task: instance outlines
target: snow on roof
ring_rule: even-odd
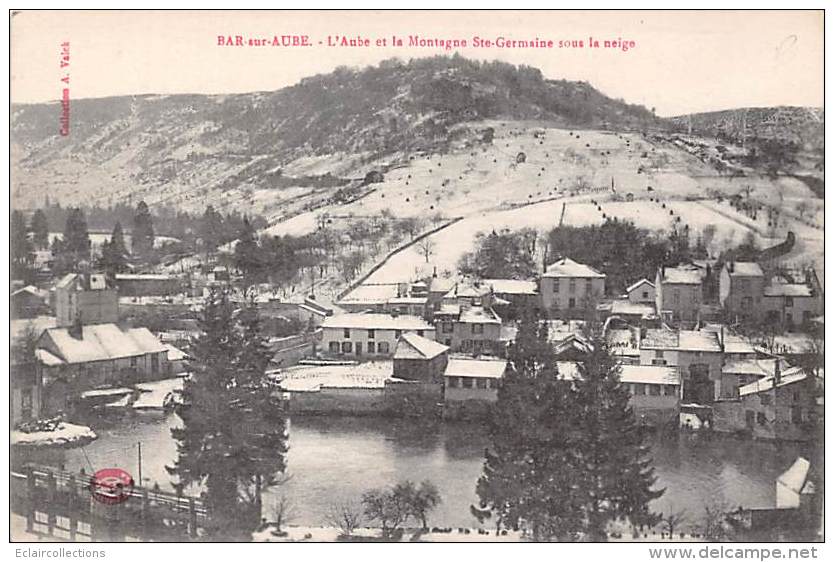
[[[754,262],[732,262],[732,269],[729,263],[723,267],[728,270],[729,275],[735,277],[752,277],[763,276],[763,272],[760,266]]]
[[[434,315],[437,316],[446,315],[459,316],[461,311],[461,307],[459,304],[445,303],[441,303],[440,308],[436,311]]]
[[[680,266],[675,268],[667,267],[662,271],[661,280],[662,283],[671,284],[695,284],[700,285],[702,282],[702,278],[703,272],[699,269],[692,266]]]
[[[671,385],[680,385],[679,373],[676,367],[647,365],[621,365],[620,381],[626,383],[658,384]]]
[[[28,285],[10,293],[12,297],[23,294],[30,294],[37,297],[42,299],[46,299],[48,295],[47,291],[42,291],[36,287],[32,285]]]
[[[767,376],[744,386],[739,389],[739,395],[744,396],[774,389],[774,376]],[[778,387],[781,387],[801,381],[807,378],[807,375],[803,369],[799,367],[795,367],[782,373]]]
[[[406,333],[397,342],[394,355],[394,359],[431,359],[449,350],[449,347],[414,333]]]
[[[393,378],[393,361],[375,361],[344,365],[316,365],[312,366],[302,365],[287,368],[281,372],[280,386],[284,391],[293,392],[315,392],[325,387],[332,388],[360,388],[373,389],[384,388],[385,381]]]
[[[616,300],[611,303],[611,315],[639,315],[643,317],[649,316],[655,314],[655,309],[652,305],[637,303],[633,303],[627,300]]]
[[[43,349],[37,349],[35,352],[36,359],[42,364],[49,367],[54,366],[60,365],[64,363],[64,361],[54,355]]]
[[[175,279],[175,277],[167,274],[116,274],[115,278],[117,281],[128,280],[159,280],[159,281]]]
[[[395,297],[388,300],[388,304],[407,304],[424,305],[427,301],[426,297],[400,296],[402,297]]]
[[[646,284],[652,288],[656,287],[653,283],[645,278],[642,278],[634,283],[626,289],[626,293],[631,293],[642,285]]]
[[[437,293],[437,292],[448,293],[456,285],[457,281],[455,278],[443,278],[433,277],[430,282],[429,288],[430,292]]]
[[[722,374],[751,375],[763,377],[773,375],[776,367],[776,359],[743,359],[745,360],[727,361],[722,368]]]
[[[706,331],[682,330],[679,333],[679,340],[678,349],[682,351],[693,351],[716,352],[721,352],[721,347],[718,333]]]
[[[737,334],[724,332],[724,352],[730,354],[749,354],[754,355],[756,352],[752,344],[745,338]]]
[[[459,297],[470,298],[479,298],[489,294],[491,291],[490,285],[480,285],[476,286],[472,284],[467,283],[465,284],[457,284],[444,295],[444,298],[454,299]]]
[[[569,258],[563,258],[547,267],[543,277],[567,277],[590,278],[603,278],[606,276],[593,268],[584,264],[579,263]]]
[[[537,285],[536,281],[504,279],[485,279],[481,282],[492,287],[492,290],[496,293],[522,295],[534,295],[538,294]]]
[[[64,422],[60,422],[54,431],[36,431],[27,433],[22,431],[16,430],[11,431],[10,438],[11,444],[15,445],[48,446],[56,446],[95,440],[98,436],[88,427]]]
[[[46,331],[45,336],[50,338],[56,347],[57,355],[66,362],[71,364],[105,360],[110,360],[167,351],[165,347],[147,328],[135,328],[123,332],[116,324],[96,324],[82,327],[82,339],[77,339],[71,336],[67,328],[53,328]]]
[[[444,376],[449,377],[503,378],[507,365],[507,361],[502,359],[451,357],[447,365]]]
[[[798,457],[792,465],[776,479],[778,483],[797,493],[801,492],[806,483],[810,469],[810,462],[802,457]]]
[[[185,352],[170,344],[164,344],[164,345],[168,352],[167,357],[169,361],[177,361],[186,359],[188,356]]]
[[[462,323],[487,324],[501,324],[501,320],[491,308],[486,308],[478,306],[472,306],[461,311],[458,321]]]
[[[434,330],[433,326],[420,317],[409,315],[395,315],[376,313],[349,313],[327,317],[322,324],[322,328],[345,328],[391,330],[413,331],[422,330]]]
[[[813,296],[811,288],[807,285],[802,283],[778,283],[774,282],[764,288],[764,296],[771,297],[779,297],[783,296],[792,297],[809,297]]]
[[[367,285],[360,285],[341,299],[337,304],[384,304],[390,299],[398,296],[399,287],[398,284],[369,284]]]
[[[72,273],[68,273],[63,277],[56,283],[55,287],[60,289],[67,288],[73,283],[78,276],[78,274]]]
[[[10,335],[12,342],[23,336],[26,331],[30,329],[33,330],[36,336],[40,336],[43,331],[50,328],[54,328],[57,324],[57,319],[53,316],[36,316],[38,317],[27,319],[16,319],[10,321]]]
[[[606,338],[610,351],[615,355],[630,356],[639,355],[639,343],[640,341],[639,330],[635,329],[611,329],[606,332]]]
[[[576,361],[557,361],[556,364],[559,377],[568,380],[575,380],[580,377],[578,365]]]
[[[646,349],[677,349],[679,341],[678,332],[666,329],[648,329],[645,334],[640,343],[640,347]]]

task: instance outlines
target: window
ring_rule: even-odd
[[[569,292],[571,293],[575,293],[576,289],[576,280],[574,279],[570,279],[569,282]]]
[[[757,423],[761,425],[763,425],[767,423],[767,421],[766,416],[764,412],[757,412],[756,417]]]
[[[661,394],[661,389],[660,385],[654,384],[649,384],[651,385],[647,385],[649,390],[649,395],[654,396],[660,396]]]
[[[417,335],[422,337],[423,335],[424,337],[424,330],[418,330],[417,333]]]
[[[487,379],[481,378],[477,378],[478,379],[475,379],[476,383],[476,387],[479,389],[486,389],[487,387]]]
[[[560,283],[559,279],[554,279],[553,282],[553,288],[552,292],[555,293],[559,293],[559,289]]]
[[[801,407],[797,406],[793,406],[791,409],[791,423],[797,424],[803,422],[802,415],[802,411]]]
[[[586,279],[586,293],[591,293],[592,291],[592,279],[588,278],[590,279]]]
[[[329,351],[332,353],[338,353],[340,348],[339,343],[340,342],[337,342],[333,341],[329,343]]]
[[[760,395],[760,403],[763,405],[768,406],[772,404],[772,396],[769,394],[765,393]]]
[[[453,324],[450,322],[443,322],[442,325],[442,332],[445,333],[452,333],[453,331]]]
[[[389,343],[387,342],[379,342],[377,345],[377,352],[380,354],[388,354],[390,349]]]
[[[159,370],[160,363],[159,362],[159,355],[154,353],[151,357],[151,370],[153,374],[158,374]]]
[[[570,308],[572,309],[576,307],[576,302],[575,298],[570,298],[568,304],[568,308]]]
[[[792,307],[793,305],[793,297],[785,297],[785,306],[788,307]]]
[[[395,330],[395,338],[399,339],[400,338],[402,334],[402,330]]]
[[[484,328],[483,324],[473,324],[472,326],[472,330],[473,334],[483,334],[484,330]]]
[[[741,305],[742,309],[751,309],[752,307],[752,298],[748,296],[742,298]]]
[[[21,417],[26,420],[32,417],[33,401],[33,397],[32,388],[26,388],[22,390],[21,397]]]
[[[451,347],[452,343],[452,341],[450,338],[446,338],[444,343],[447,347]]]
[[[345,339],[349,339],[350,337],[350,329],[346,328],[344,328],[343,331],[343,336]]]
[[[375,330],[373,329],[369,329],[367,332],[367,338],[370,339],[375,339]]]
[[[674,304],[679,305],[680,303],[680,290],[676,289],[674,289],[672,293],[672,299]]]
[[[342,342],[341,347],[342,354],[343,353],[351,353],[352,351],[352,342],[347,341],[349,342]]]
[[[649,295],[648,291],[643,291],[642,294],[642,298],[644,299],[648,299],[649,297]]]
[[[662,350],[655,350],[655,357],[658,358],[663,358],[664,356],[664,351]]]
[[[470,377],[462,377],[461,379],[463,383],[463,388],[470,388],[468,389],[474,388],[475,379],[474,379]]]
[[[677,396],[677,387],[674,385],[665,385],[665,395],[668,396]]]
[[[375,352],[375,342],[371,341],[367,342],[367,350],[369,354],[374,354]]]

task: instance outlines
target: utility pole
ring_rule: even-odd
[[[143,479],[142,478],[142,456],[141,441],[137,443],[138,447],[138,478],[139,486],[142,486]]]

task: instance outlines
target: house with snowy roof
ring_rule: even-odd
[[[789,330],[801,325],[807,325],[817,316],[823,312],[823,303],[821,287],[814,272],[808,271],[803,279],[796,276],[774,276],[764,288],[761,308],[766,322],[772,323]]]
[[[655,285],[647,279],[643,278],[630,285],[626,290],[626,297],[629,303],[638,304],[649,305],[654,309],[656,297]]]
[[[449,347],[433,340],[420,336],[415,333],[405,333],[397,342],[393,358],[393,371],[394,377],[401,379],[440,383],[448,361]]]
[[[485,414],[497,399],[497,394],[506,372],[508,364],[506,360],[493,357],[481,357],[475,358],[469,357],[451,356],[444,372],[443,397],[443,415],[447,418],[475,417]]]
[[[640,365],[673,366],[680,373],[683,401],[701,404],[710,404],[721,395],[723,351],[719,334],[713,331],[675,330],[663,329],[647,329],[640,341]]]
[[[114,323],[119,321],[119,300],[116,288],[103,273],[70,273],[61,278],[54,288],[54,306],[58,327],[67,327],[73,325],[78,319],[84,324]]]
[[[758,320],[760,316],[765,278],[761,268],[756,262],[737,262],[731,260],[724,264],[719,276],[719,301],[724,310],[734,318],[753,320]]]
[[[698,315],[703,298],[702,294],[703,270],[691,265],[681,265],[677,267],[662,267],[658,269],[655,282],[656,297],[655,301],[657,312],[665,321],[674,322],[693,322],[698,319]]]
[[[564,318],[584,318],[587,306],[593,305],[605,295],[605,280],[606,276],[590,266],[579,263],[569,258],[565,257],[547,267],[542,275],[540,283],[540,291],[543,309],[552,317],[556,316]]]
[[[322,347],[325,353],[333,357],[347,357],[359,360],[385,358],[389,358],[394,354],[397,342],[403,334],[411,332],[431,340],[435,340],[435,327],[421,317],[410,315],[375,313],[346,313],[327,317],[322,323]]]
[[[798,441],[808,441],[820,438],[816,429],[822,418],[822,409],[817,399],[822,395],[821,381],[798,366],[783,371],[778,362],[773,375],[765,376],[739,388],[737,400],[717,402],[718,410],[722,415],[716,417],[715,430],[727,432],[745,432],[758,439]]]
[[[112,323],[86,325],[76,324],[70,327],[54,327],[46,330],[38,337],[36,355],[42,375],[45,394],[46,411],[51,412],[66,410],[82,392],[106,386],[125,385],[163,378],[172,374],[168,359],[168,348],[146,328],[123,329]]]

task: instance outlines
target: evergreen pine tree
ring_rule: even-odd
[[[109,276],[114,277],[116,274],[126,272],[128,262],[121,222],[117,222],[112,233],[111,238],[102,245],[102,251],[99,261],[99,265]]]
[[[134,254],[145,257],[150,256],[154,243],[154,233],[153,220],[148,207],[143,200],[137,206],[133,221],[132,240],[132,250]]]
[[[203,333],[191,347],[192,375],[185,383],[183,391],[183,405],[177,411],[183,422],[182,427],[172,429],[172,436],[177,441],[178,459],[168,470],[183,486],[198,485],[203,487],[212,522],[208,527],[209,538],[227,540],[248,537],[260,521],[261,492],[276,483],[276,474],[283,473],[286,448],[286,426],[282,415],[271,402],[271,387],[266,384],[265,371],[270,355],[260,331],[257,316],[249,306],[236,312],[225,291],[215,290],[206,302],[201,323]]]
[[[619,369],[601,339],[593,339],[594,347],[584,363],[580,362],[577,376],[563,376],[559,372],[542,322],[528,313],[521,321],[515,343],[508,353],[510,366],[490,420],[491,447],[487,450],[483,473],[475,488],[481,502],[471,512],[482,520],[492,516],[497,527],[521,528],[531,533],[534,540],[604,540],[606,525],[615,518],[628,518],[636,524],[650,521],[649,502],[663,493],[651,489],[654,477],[643,439],[628,403],[629,395],[619,381]]]
[[[237,268],[243,272],[246,285],[251,285],[259,280],[263,271],[263,267],[262,250],[258,243],[255,230],[251,225],[248,219],[244,218],[238,241],[235,245],[234,256],[234,263]]]
[[[42,209],[37,209],[33,215],[30,225],[30,229],[32,233],[32,240],[35,248],[41,250],[49,248],[49,227],[46,215]]]
[[[656,479],[643,428],[639,426],[629,402],[630,394],[620,379],[621,370],[614,355],[610,353],[603,338],[595,338],[587,355],[578,365],[579,377],[574,382],[574,403],[578,411],[577,426],[582,428],[583,438],[574,445],[583,480],[577,483],[582,496],[582,509],[586,526],[585,535],[592,540],[604,540],[607,523],[617,519],[626,519],[635,524],[654,523],[654,516],[649,509],[649,503],[663,494],[663,490],[652,489]]]
[[[26,282],[30,282],[32,275],[31,267],[34,260],[33,248],[32,243],[29,239],[28,229],[25,218],[21,212],[16,210],[12,212],[11,219],[10,230],[11,240],[12,276],[16,279],[21,279]]]
[[[53,254],[58,272],[62,273],[79,270],[83,262],[88,262],[90,258],[90,241],[85,217],[83,211],[77,207],[69,210],[61,243],[54,248]]]

